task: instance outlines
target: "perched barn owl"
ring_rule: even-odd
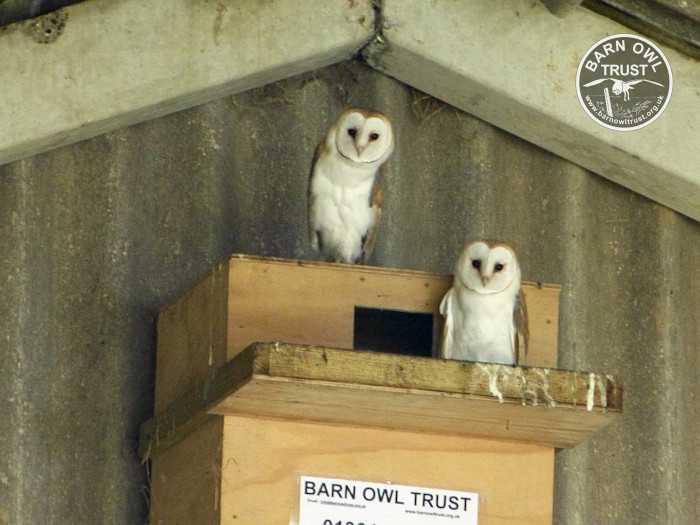
[[[446,318],[440,352],[442,358],[506,364],[522,364],[527,350],[528,331],[526,306],[521,289],[521,271],[514,251],[505,244],[478,240],[467,244],[462,251],[456,264],[453,287],[447,292],[440,304],[440,313]]]
[[[381,214],[382,193],[380,184],[384,165],[394,150],[394,137],[390,121],[385,115],[358,109],[349,109],[340,115],[316,150],[309,181],[308,194],[309,233],[312,247],[328,261],[351,263],[363,263],[367,261],[374,247]]]

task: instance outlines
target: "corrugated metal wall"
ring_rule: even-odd
[[[399,139],[386,180],[383,223],[373,264],[451,273],[456,254],[468,238],[500,238],[516,247],[527,280],[561,283],[560,365],[620,375],[625,383],[625,413],[619,421],[574,449],[557,453],[554,519],[560,524],[700,524],[700,415],[698,371],[700,367],[700,226],[695,222],[377,73],[359,62],[349,62],[0,167],[0,400],[0,524],[143,523],[147,512],[147,478],[136,452],[139,425],[151,415],[155,356],[155,318],[161,307],[232,252],[299,258],[312,258],[306,235],[305,191],[312,150],[336,115],[349,104],[379,109],[391,116]]]

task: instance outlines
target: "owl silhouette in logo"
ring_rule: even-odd
[[[663,84],[649,80],[643,79],[639,79],[627,81],[611,78],[602,78],[590,82],[583,85],[583,87],[590,87],[608,81],[612,81],[613,83],[611,90],[614,95],[618,96],[623,93],[623,101],[630,101],[630,90],[634,89],[633,86],[640,83],[645,82],[663,87]]]

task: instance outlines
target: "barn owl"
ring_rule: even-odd
[[[613,81],[612,90],[613,94],[617,96],[618,95],[623,94],[623,101],[630,101],[630,90],[634,89],[633,86],[642,82],[646,82],[663,87],[663,84],[645,79],[638,79],[629,81],[625,81],[613,78],[601,78],[583,85],[583,87],[588,87],[596,85],[609,80]]]
[[[313,248],[329,261],[351,263],[365,263],[371,255],[376,239],[381,213],[382,194],[380,183],[385,164],[394,150],[394,137],[390,121],[384,114],[359,109],[349,109],[341,114],[328,131],[325,138],[316,149],[308,186],[308,213],[310,241]]]
[[[442,358],[506,364],[522,364],[527,350],[528,331],[526,305],[521,289],[521,271],[514,251],[505,244],[479,240],[468,243],[461,252],[456,265],[453,286],[442,299],[439,312],[446,318],[440,352]]]

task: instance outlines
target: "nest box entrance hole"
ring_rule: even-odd
[[[437,355],[437,344],[435,316],[430,313],[354,306],[353,348],[357,350],[368,350],[407,355],[424,356],[428,357]]]

